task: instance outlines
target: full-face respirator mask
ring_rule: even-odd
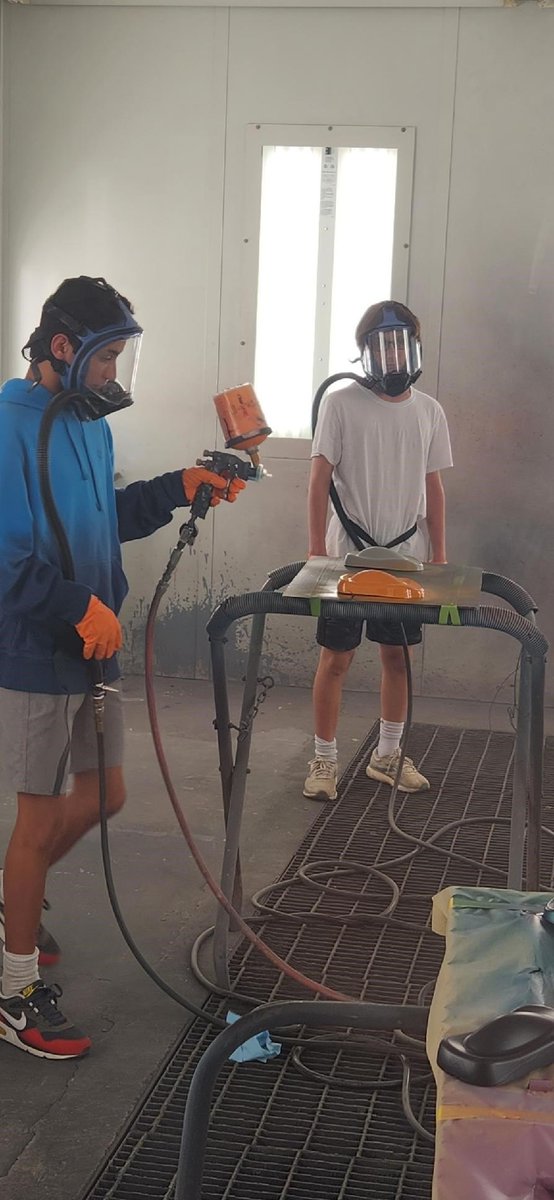
[[[33,332],[22,352],[31,365],[37,383],[40,379],[38,363],[47,360],[60,378],[64,393],[75,393],[75,402],[83,418],[91,420],[110,415],[132,404],[141,341],[143,332],[123,298],[103,278],[89,281],[101,290],[113,306],[115,318],[111,324],[97,330],[92,329],[50,301],[44,305],[40,326]],[[51,348],[52,339],[56,333],[65,333],[75,351],[71,363],[67,363],[53,355]]]
[[[390,397],[401,396],[418,379],[422,371],[422,350],[420,338],[411,326],[398,317],[392,306],[384,305],[380,323],[365,334],[361,357],[361,363],[370,387],[377,390]]]

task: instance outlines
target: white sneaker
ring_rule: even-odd
[[[393,786],[396,777],[400,755],[400,747],[389,755],[378,757],[376,748],[372,753],[369,764],[366,768],[367,776]],[[410,758],[405,757],[398,786],[399,792],[413,793],[430,789],[430,783],[417,769]]]
[[[315,757],[309,764],[309,773],[304,783],[303,796],[318,800],[333,800],[337,798],[337,761]]]

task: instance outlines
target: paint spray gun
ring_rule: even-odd
[[[196,460],[198,465],[214,472],[230,483],[234,479],[239,478],[245,482],[260,480],[269,476],[260,462],[259,447],[271,433],[252,384],[245,384],[224,391],[214,396],[214,402],[219,421],[225,437],[225,451],[204,451],[204,456]],[[197,489],[191,509],[189,520],[180,527],[178,541],[170,556],[165,570],[157,586],[161,594],[165,592],[185,546],[192,546],[198,533],[197,520],[206,518],[214,491],[208,483],[202,483]],[[232,450],[241,450],[248,454],[250,462],[238,457]]]
[[[214,396],[214,402],[219,421],[225,437],[225,452],[204,450],[204,457],[196,460],[198,466],[202,466],[230,481],[238,477],[245,482],[267,478],[267,472],[260,462],[259,447],[271,432],[251,383],[223,391]],[[191,520],[205,517],[209,507],[212,493],[208,484],[202,484],[197,492],[191,510]],[[229,451],[238,449],[246,452],[250,459],[250,464]]]

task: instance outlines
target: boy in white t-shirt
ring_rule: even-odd
[[[355,336],[368,386],[353,382],[327,393],[321,406],[313,442],[309,497],[309,556],[342,557],[357,547],[334,510],[326,532],[329,495],[332,484],[346,524],[363,545],[389,546],[433,563],[445,563],[445,498],[440,472],[453,464],[445,412],[436,400],[411,386],[421,373],[420,321],[404,304],[386,300],[370,307],[359,321]],[[336,735],[343,684],[363,631],[363,622],[319,618],[316,638],[322,648],[314,683],[315,752],[304,786],[304,796],[316,799],[336,799],[337,767]],[[379,643],[382,669],[380,738],[366,771],[368,776],[393,785],[407,706],[407,689],[401,625],[371,620],[366,622],[366,638]],[[398,789],[414,793],[429,788],[429,782],[406,757]],[[421,642],[421,625],[406,624],[405,630],[408,646]]]

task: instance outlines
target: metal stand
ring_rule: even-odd
[[[267,612],[301,616],[312,615],[309,600],[278,595],[278,589],[287,585],[304,565],[299,562],[272,573],[261,592],[228,599],[214,613],[207,627],[210,640],[226,834],[221,887],[240,906],[242,895],[239,854],[240,835],[260,661]],[[524,835],[527,827],[527,889],[539,890],[543,744],[543,719],[545,660],[548,644],[535,625],[533,600],[518,585],[500,576],[483,573],[482,590],[503,598],[511,605],[511,609],[486,607],[459,610],[461,625],[498,629],[519,640],[522,647],[515,753],[507,887],[518,888],[522,884]],[[204,1054],[195,1071],[186,1106],[174,1200],[200,1200],[212,1095],[220,1071],[233,1051],[247,1039],[263,1030],[293,1025],[391,1031],[397,1029],[418,1037],[425,1036],[428,1011],[416,1006],[373,1005],[363,1002],[333,1003],[310,1000],[262,1005],[218,1035]],[[232,621],[253,614],[253,621],[236,752],[234,760],[225,665],[225,635]],[[411,619],[426,624],[438,623],[440,608],[430,606],[377,604],[370,602],[345,606],[332,601],[321,601],[322,616],[362,619],[370,617],[400,621]],[[214,964],[218,986],[229,990],[228,945],[230,922],[226,912],[219,906],[214,933]]]
[[[236,908],[240,904],[242,893],[239,856],[240,836],[252,732],[251,715],[255,700],[266,615],[272,613],[301,616],[312,616],[309,600],[277,594],[296,576],[304,563],[295,563],[272,572],[261,591],[225,600],[212,615],[207,627],[211,648],[216,719],[226,831],[221,886],[227,896],[232,896]],[[522,647],[507,887],[519,889],[523,888],[523,844],[527,828],[526,885],[528,890],[539,889],[544,724],[544,688],[547,641],[535,625],[535,602],[519,585],[504,577],[484,572],[481,591],[500,597],[510,604],[510,609],[486,606],[460,609],[460,621],[463,626],[497,629],[520,641]],[[234,760],[228,698],[224,647],[228,628],[235,620],[254,615],[236,753]],[[405,605],[368,602],[347,604],[322,600],[320,615],[353,619],[375,618],[438,624],[440,606]],[[230,989],[228,944],[230,923],[227,913],[220,906],[216,919],[213,947],[214,967],[218,987]]]

